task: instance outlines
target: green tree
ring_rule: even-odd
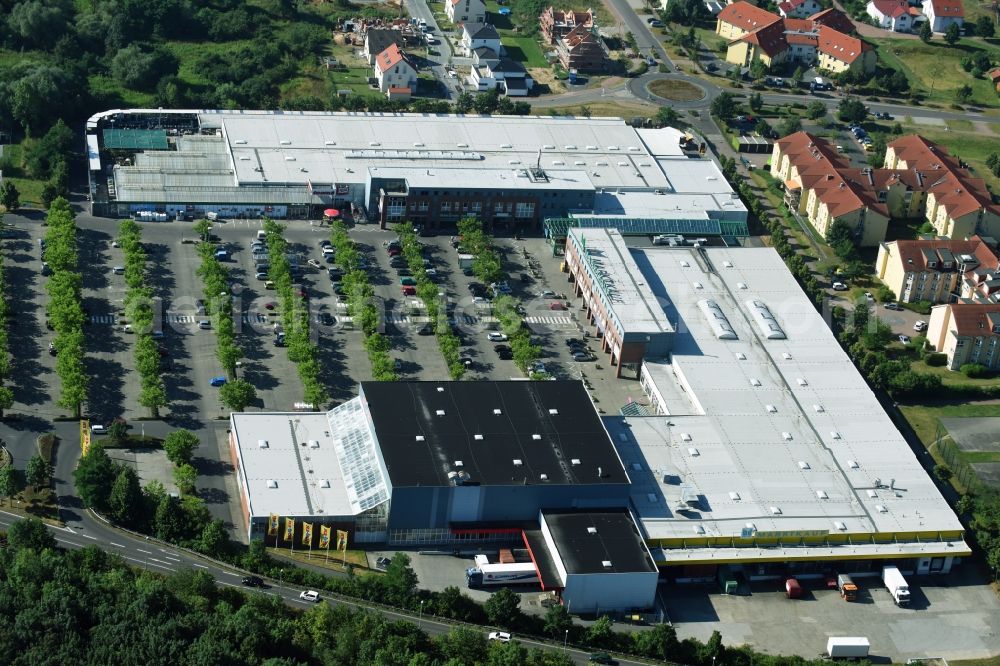
[[[3,418],[5,411],[10,409],[14,403],[14,394],[12,388],[5,386],[0,386],[0,418]]]
[[[922,22],[922,24],[918,34],[920,39],[925,43],[929,43],[933,37],[933,33],[929,21]]]
[[[844,220],[837,219],[827,228],[826,241],[839,257],[847,259],[855,255],[856,253],[852,229]]]
[[[822,102],[817,100],[809,103],[806,109],[807,117],[813,120],[818,120],[826,116],[827,112],[827,106]]]
[[[769,70],[768,66],[763,61],[756,57],[751,63],[749,68],[749,72],[752,80],[757,81],[763,78],[768,74]]]
[[[851,97],[846,97],[838,104],[838,118],[843,122],[854,122],[859,123],[865,120],[868,113],[863,103],[855,98]]]
[[[190,464],[186,463],[177,466],[174,470],[174,480],[179,489],[182,494],[192,494],[195,490],[195,485],[197,477],[197,470]]]
[[[211,556],[218,556],[224,553],[229,542],[229,536],[221,520],[213,520],[205,524],[201,533],[197,548],[201,552]]]
[[[961,37],[961,30],[958,25],[959,24],[952,22],[945,32],[944,41],[950,46],[955,45]]]
[[[563,638],[566,631],[570,629],[573,625],[573,621],[566,608],[561,604],[556,604],[547,609],[544,620],[544,630],[547,634],[556,639]]]
[[[612,648],[615,640],[615,634],[611,618],[606,615],[603,615],[589,627],[586,633],[586,640],[589,645],[599,647]]]
[[[254,386],[245,380],[240,379],[230,382],[228,382],[220,388],[220,399],[225,406],[236,412],[242,411],[257,399],[257,395]]]
[[[140,405],[147,408],[152,418],[159,418],[160,413],[159,410],[167,404],[167,398],[165,385],[161,376],[157,375],[153,376],[148,375],[142,378],[139,399]]]
[[[644,656],[666,661],[670,661],[677,658],[680,646],[675,629],[672,625],[658,624],[647,631],[636,632],[632,635],[636,651]]]
[[[786,136],[793,134],[802,130],[802,124],[798,117],[794,116],[787,116],[781,120],[777,128],[777,131],[780,136]]]
[[[491,595],[484,605],[484,609],[491,624],[509,629],[518,625],[522,618],[522,613],[519,607],[521,597],[508,588],[504,587]]]
[[[127,423],[122,419],[115,419],[108,425],[107,432],[107,438],[112,445],[119,446],[124,442],[127,436]]]
[[[36,454],[27,461],[25,474],[28,484],[38,488],[47,485],[50,474],[50,467],[40,455]]]
[[[755,92],[750,95],[748,100],[748,104],[750,109],[753,113],[758,113],[763,107],[763,98],[759,92]]]
[[[385,572],[384,580],[391,597],[397,604],[404,605],[416,593],[417,577],[410,564],[410,557],[405,553],[396,553],[391,559],[390,563]]]
[[[141,525],[140,517],[141,513],[140,508],[143,504],[141,490],[138,477],[134,469],[124,465],[119,467],[119,471],[111,488],[108,500],[108,507],[111,517],[117,522],[127,526]]]
[[[77,468],[73,474],[76,487],[80,497],[86,506],[100,510],[106,509],[112,486],[118,474],[116,466],[108,456],[103,447],[92,443],[87,453],[80,458]]]
[[[661,106],[657,112],[657,122],[662,126],[673,126],[676,124],[680,117],[678,113],[673,107],[667,106]]]
[[[973,92],[971,86],[967,84],[963,84],[955,90],[955,101],[961,104],[967,103],[971,99]],[[954,27],[956,24],[952,24]]]
[[[459,95],[456,99],[454,110],[456,114],[466,114],[473,110],[475,99],[471,93],[464,92],[459,94]]]
[[[195,434],[187,430],[181,429],[169,433],[164,440],[164,447],[168,460],[176,466],[187,464],[191,462],[194,449],[199,446],[200,441]]]
[[[736,105],[733,95],[727,92],[722,92],[712,100],[710,109],[712,114],[722,120],[727,121],[735,115]]]
[[[8,211],[16,211],[20,206],[20,193],[15,184],[10,179],[5,179],[0,185],[0,204]]]
[[[936,464],[933,469],[935,475],[940,481],[946,482],[952,478],[953,474],[952,469],[945,464]]]
[[[35,517],[15,521],[7,531],[9,546],[15,550],[28,549],[40,552],[46,549],[53,549],[57,545],[55,537],[51,534],[47,526],[40,520]]]
[[[20,485],[18,476],[16,471],[12,465],[9,464],[0,469],[0,500],[9,499],[20,490]]]
[[[208,239],[211,228],[211,224],[209,220],[202,218],[193,225],[193,229],[202,241],[207,241]]]
[[[179,542],[185,534],[185,520],[179,499],[169,495],[164,495],[156,507],[153,522],[155,536],[159,539],[171,542]]]
[[[995,32],[995,27],[993,18],[988,15],[982,15],[977,20],[975,24],[975,32],[979,37],[989,38],[993,37]]]

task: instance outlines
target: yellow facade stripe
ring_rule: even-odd
[[[820,535],[786,536],[757,536],[749,538],[743,538],[736,536],[654,538],[645,541],[650,548],[678,549],[690,549],[706,547],[727,548],[743,548],[755,546],[847,544],[854,545],[862,545],[876,543],[928,543],[960,540],[964,538],[964,531],[960,530],[927,532],[833,533]]]
[[[765,556],[748,558],[736,558],[721,556],[712,556],[707,558],[676,561],[657,560],[656,565],[662,567],[675,567],[693,565],[750,564],[795,561],[859,560],[874,560],[907,558],[907,554],[891,553],[849,554],[833,554],[825,553],[821,555]],[[971,555],[971,549],[956,552],[954,548],[946,552],[924,552],[910,556],[909,559],[935,557],[962,557]]]

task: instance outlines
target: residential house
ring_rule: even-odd
[[[879,26],[885,29],[904,33],[912,31],[914,19],[921,14],[917,7],[912,7],[907,0],[869,0],[866,9],[867,14],[877,22]]]
[[[782,18],[795,18],[804,19],[824,9],[817,0],[785,0],[777,5],[779,13]]]
[[[976,248],[971,257],[961,257],[966,266],[960,292],[960,298],[982,303],[1000,303],[1000,256],[996,239],[984,239]]]
[[[927,332],[928,343],[936,351],[947,355],[947,367],[952,370],[959,370],[963,364],[980,364],[992,370],[1000,370],[1000,303],[970,303],[961,302],[936,306],[932,309]]]
[[[924,217],[934,225],[940,235],[958,238],[970,237],[976,233],[994,236],[1000,235],[1000,206],[994,205],[983,180],[974,178],[941,148],[915,135],[901,138],[889,144],[884,169],[856,169],[828,142],[805,132],[798,132],[774,142],[770,173],[784,183],[786,204],[825,236],[831,224],[839,220],[850,226],[856,242],[863,246],[876,246],[883,242],[888,220]]]
[[[551,5],[543,11],[539,18],[541,30],[546,42],[551,45],[555,45],[570,32],[580,26],[589,30],[595,27],[593,11],[589,9],[585,12],[565,11],[555,11]]]
[[[746,67],[756,59],[769,66],[787,61],[800,62],[809,66],[815,65],[835,73],[851,70],[869,73],[874,72],[877,57],[872,47],[851,34],[854,26],[846,16],[835,10],[825,10],[805,19],[780,17],[741,0],[724,8],[718,15],[716,33],[730,40],[726,57],[727,62]]]
[[[390,46],[394,44],[401,49],[405,46],[403,35],[399,30],[380,28],[371,28],[366,31],[363,52],[365,58],[370,66],[374,66],[376,57]]]
[[[995,67],[988,72],[986,76],[994,85],[997,92],[1000,92],[1000,67]]]
[[[950,25],[956,24],[961,28],[964,22],[964,9],[962,0],[925,0],[922,6],[923,13],[929,22],[933,32],[941,33],[946,32]]]
[[[910,303],[925,301],[933,303],[945,303],[956,300],[960,297],[975,298],[980,289],[987,296],[997,291],[985,283],[995,275],[1000,261],[991,245],[977,235],[967,240],[934,239],[885,241],[880,245],[876,261],[876,274],[882,282],[896,294],[898,301]]]
[[[460,45],[463,51],[467,55],[471,55],[477,48],[488,48],[498,54],[502,54],[500,37],[493,25],[482,23],[467,23],[463,25]]]
[[[499,54],[492,49],[484,47],[479,47],[472,52],[471,57],[473,65],[480,66],[488,66],[497,64],[500,58]]]
[[[887,146],[884,167],[894,169],[910,169],[920,171],[926,183],[927,194],[925,210],[925,217],[934,227],[938,235],[954,238],[970,237],[975,234],[996,237],[1000,236],[1000,205],[995,204],[984,180],[972,177],[971,173],[952,157],[944,147],[929,141],[917,135],[908,135],[890,142]]]
[[[445,12],[448,18],[451,22],[456,24],[469,23],[486,23],[486,8],[483,0],[445,0]]]
[[[608,54],[604,41],[594,29],[590,29],[581,25],[575,28],[557,42],[557,55],[562,66],[568,70],[576,70],[580,72],[600,72],[605,70],[607,66]]]
[[[374,67],[380,90],[392,99],[406,98],[415,92],[418,80],[416,68],[404,52],[396,44],[392,44],[376,56]]]
[[[508,58],[502,58],[492,63],[480,65],[473,65],[468,81],[473,86],[479,91],[497,89],[500,93],[511,97],[528,95],[534,84],[533,80],[521,64]]]

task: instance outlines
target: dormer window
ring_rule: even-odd
[[[932,268],[932,269],[937,267],[937,262],[935,261],[929,261],[927,265],[929,267],[927,268]]]

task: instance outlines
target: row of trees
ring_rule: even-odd
[[[147,281],[147,255],[141,241],[141,227],[133,220],[125,220],[120,223],[118,240],[124,255],[124,278],[127,290],[124,301],[125,313],[137,337],[134,352],[136,368],[140,376],[139,404],[148,409],[151,417],[159,419],[161,408],[167,405],[166,389],[161,372],[159,346],[152,334],[154,317],[153,302],[153,292]]]
[[[263,227],[265,231],[270,263],[269,278],[274,284],[280,299],[283,327],[289,359],[296,364],[303,385],[305,402],[312,404],[319,408],[328,400],[327,392],[320,380],[321,367],[318,356],[320,351],[310,338],[309,308],[304,294],[293,288],[291,265],[287,256],[288,245],[283,236],[284,227],[270,219],[265,219]]]
[[[196,490],[197,470],[192,464],[193,452],[201,443],[196,435],[188,430],[181,429],[169,433],[164,441],[164,448],[167,458],[174,466],[174,480],[180,492],[185,496],[194,494]]]
[[[8,320],[9,308],[9,299],[7,293],[6,275],[3,256],[0,252],[0,418],[2,418],[5,411],[13,406],[14,396],[13,390],[5,384],[9,379],[11,368],[11,357],[9,351],[9,324]],[[3,227],[3,215],[0,213],[0,227]]]
[[[83,404],[86,400],[88,380],[84,366],[84,333],[85,315],[82,308],[81,290],[82,280],[78,268],[78,261],[75,217],[66,199],[59,197],[53,201],[46,218],[48,229],[45,238],[44,259],[51,271],[51,276],[46,285],[49,296],[48,317],[56,333],[54,344],[57,355],[56,371],[60,381],[60,395],[57,402],[62,407],[72,410],[75,418],[80,418]]]
[[[368,274],[363,268],[361,255],[348,233],[347,228],[341,220],[335,220],[331,230],[331,242],[335,252],[338,264],[344,272],[341,282],[348,301],[348,311],[355,325],[361,330],[364,337],[364,347],[371,363],[373,378],[377,381],[395,381],[397,377],[393,361],[389,354],[390,341],[379,329],[380,315]]]
[[[395,225],[395,230],[399,238],[403,256],[406,260],[411,273],[416,282],[416,293],[425,305],[427,316],[433,327],[440,349],[448,367],[450,376],[454,379],[461,379],[465,372],[465,367],[461,361],[460,341],[447,320],[446,313],[441,312],[441,303],[438,296],[438,287],[427,275],[424,263],[423,246],[419,241],[413,226],[409,221]]]

